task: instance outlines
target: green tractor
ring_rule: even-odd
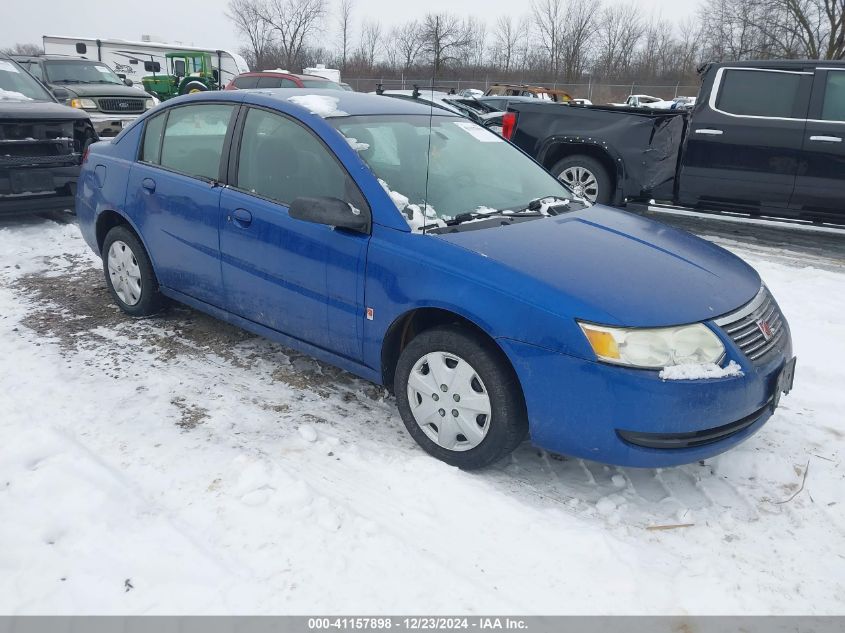
[[[153,75],[141,78],[145,90],[163,101],[181,95],[219,89],[219,71],[213,68],[210,53],[198,52],[183,52],[169,52],[165,56],[167,74],[156,74],[155,69],[159,64],[155,64]]]

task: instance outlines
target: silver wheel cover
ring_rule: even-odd
[[[414,419],[426,436],[440,447],[457,452],[470,450],[480,445],[489,431],[491,419],[491,402],[486,387],[477,372],[467,361],[452,353],[439,351],[426,354],[414,364],[408,380],[407,391],[408,399]]]
[[[594,174],[589,170],[580,166],[573,166],[565,169],[558,175],[558,179],[570,188],[576,196],[587,200],[592,203],[596,202],[599,192],[597,180]]]
[[[125,242],[118,240],[111,244],[107,257],[107,265],[111,284],[119,299],[128,306],[135,306],[140,300],[142,291],[141,272],[138,263],[132,250]]]

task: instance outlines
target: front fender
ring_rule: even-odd
[[[365,299],[367,308],[373,316],[365,321],[363,351],[365,364],[379,372],[382,368],[382,349],[391,327],[410,312],[422,308],[434,308],[452,313],[474,324],[492,339],[508,338],[584,358],[592,358],[592,352],[574,319],[564,316],[563,297],[559,314],[537,298],[548,297],[548,291],[542,284],[475,253],[432,235],[412,234],[375,225],[368,253]]]

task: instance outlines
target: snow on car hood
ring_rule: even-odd
[[[596,205],[588,209],[551,218],[518,223],[508,226],[445,234],[436,236],[505,266],[531,279],[516,292],[533,294],[531,301],[557,313],[586,320],[606,320],[609,315],[617,320],[610,325],[641,326],[665,326],[699,322],[725,314],[749,302],[760,289],[761,281],[756,271],[738,257],[711,243],[666,225],[631,214]],[[562,295],[574,298],[591,313],[568,314],[568,303]]]

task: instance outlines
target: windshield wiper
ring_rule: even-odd
[[[497,210],[470,212],[459,214],[452,219],[445,222],[447,226],[454,226],[470,221],[491,218],[510,218],[543,217],[543,214],[533,209],[525,209],[521,210]]]

